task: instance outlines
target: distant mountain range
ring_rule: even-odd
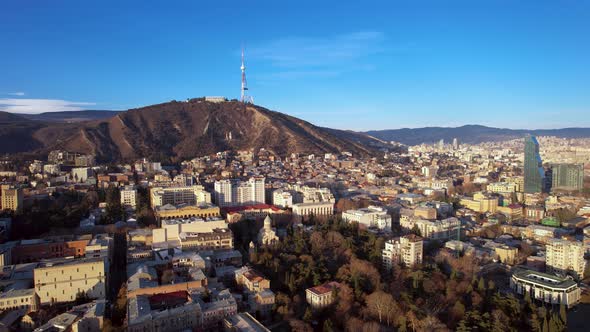
[[[79,122],[104,119],[114,116],[121,111],[95,110],[83,110],[81,111],[73,111],[51,112],[46,112],[38,114],[18,114],[27,119],[31,120],[53,122]]]
[[[476,144],[484,142],[495,142],[521,138],[528,134],[540,136],[553,136],[565,138],[577,138],[590,137],[590,128],[541,129],[537,130],[506,129],[489,127],[478,125],[466,125],[459,127],[429,127],[409,129],[409,128],[386,130],[367,131],[365,133],[373,137],[386,141],[394,141],[408,145],[415,145],[425,143],[432,143],[437,142],[442,139],[449,144],[455,137],[462,143]]]
[[[177,161],[225,150],[256,149],[264,147],[284,157],[291,153],[318,154],[348,151],[359,156],[376,155],[378,147],[384,145],[380,141],[364,134],[318,127],[300,119],[258,106],[232,101],[217,103],[208,102],[201,99],[192,99],[187,102],[174,101],[121,112],[91,111],[48,113],[32,116],[0,112],[0,153],[30,152],[44,154],[56,149],[95,154],[98,161],[119,161],[145,157],[161,160]]]
[[[220,103],[207,102],[202,99],[192,99],[187,102],[174,101],[125,111],[94,110],[67,112],[52,112],[22,115],[0,112],[0,153],[17,153],[24,152],[44,155],[52,150],[57,149],[94,154],[101,162],[129,160],[145,157],[161,160],[176,161],[225,150],[233,150],[267,148],[282,156],[295,152],[304,154],[348,151],[358,156],[376,155],[386,142],[393,141],[408,145],[438,142],[441,138],[450,143],[456,137],[462,143],[479,143],[487,141],[500,141],[521,138],[528,134],[569,138],[590,137],[590,128],[571,128],[548,130],[518,130],[494,128],[476,125],[468,125],[454,128],[434,127],[357,132],[318,127],[303,120],[258,106],[231,101]]]

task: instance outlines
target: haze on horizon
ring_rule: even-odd
[[[4,3],[0,12],[0,29],[5,47],[0,64],[0,110],[17,113],[90,109],[128,109],[167,101],[210,95],[238,98],[240,82],[240,44],[245,43],[248,84],[257,104],[307,120],[317,125],[340,129],[365,130],[434,126],[448,127],[473,124],[516,129],[536,129],[590,126],[590,93],[590,44],[586,42],[590,27],[590,2],[496,1],[490,2],[458,1],[370,2],[343,4],[336,1],[284,3],[258,1],[243,7],[232,1],[219,1],[214,4],[198,4],[188,1],[145,5],[142,1],[86,3],[64,1],[31,3],[10,0]]]

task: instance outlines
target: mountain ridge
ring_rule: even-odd
[[[108,118],[79,122],[60,122],[29,120],[23,121],[24,117],[11,115],[11,119],[0,125],[0,141],[15,142],[15,136],[28,144],[22,145],[0,146],[0,153],[31,152],[45,154],[54,149],[61,149],[96,155],[98,161],[106,162],[128,160],[145,157],[161,160],[177,161],[225,150],[233,150],[266,148],[281,156],[285,156],[291,153],[320,153],[349,151],[358,156],[375,155],[380,142],[360,133],[353,134],[333,129],[322,128],[300,119],[259,106],[232,101],[213,103],[198,98],[183,102],[173,101],[119,112]],[[7,130],[3,136],[1,131],[18,125],[26,127],[15,131]]]

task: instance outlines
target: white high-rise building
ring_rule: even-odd
[[[151,189],[151,198],[152,208],[154,208],[168,204],[174,205],[185,204],[194,205],[207,204],[211,203],[211,194],[205,190],[203,186],[199,185],[192,186],[184,186],[162,187],[155,187]]]
[[[121,203],[124,207],[129,208],[136,209],[137,205],[138,196],[137,195],[137,190],[132,186],[125,186],[120,192],[120,197]]]
[[[382,253],[383,264],[388,270],[392,268],[394,263],[402,263],[407,266],[412,266],[421,263],[423,258],[423,239],[415,234],[411,234],[390,240],[385,243],[385,248]]]
[[[273,192],[273,205],[274,205],[281,208],[289,208],[293,206],[293,198],[290,192],[286,191],[282,189],[278,189]]]
[[[583,278],[585,266],[584,253],[584,248],[582,242],[574,241],[570,241],[563,239],[556,239],[554,238],[549,240],[546,246],[546,266],[548,271],[559,274],[571,274],[579,279]]]
[[[214,185],[214,195],[216,203],[219,207],[254,205],[259,204],[265,204],[265,177],[251,177],[248,181],[228,180],[224,180],[216,181]]]

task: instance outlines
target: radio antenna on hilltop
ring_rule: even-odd
[[[242,45],[241,58],[241,74],[242,72],[241,79],[241,96],[240,101],[243,103],[253,103],[253,97],[250,96],[245,93],[248,89],[247,85],[245,69],[246,69],[244,59],[244,48]]]

